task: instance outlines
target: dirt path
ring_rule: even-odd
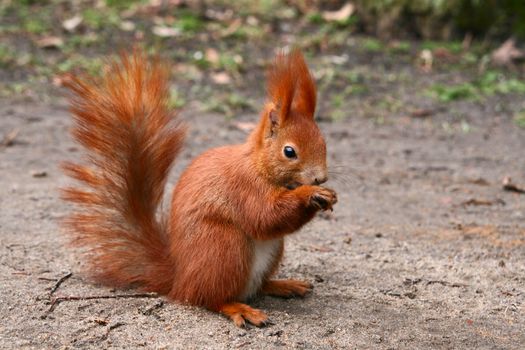
[[[395,122],[378,125],[365,118],[350,118],[343,122],[321,124],[329,144],[332,164],[343,165],[336,170],[344,173],[331,183],[341,196],[333,215],[319,218],[287,241],[286,259],[279,276],[309,279],[315,283],[314,293],[303,300],[259,299],[253,305],[268,311],[274,324],[262,329],[240,330],[221,317],[203,310],[164,303],[162,299],[150,298],[66,301],[58,304],[51,313],[49,302],[54,296],[112,295],[123,292],[96,287],[82,277],[80,263],[59,234],[57,221],[71,209],[58,199],[56,188],[68,182],[56,167],[59,161],[80,156],[80,151],[67,136],[69,117],[63,102],[48,104],[11,104],[3,102],[0,108],[0,131],[3,136],[12,130],[20,131],[11,146],[0,149],[0,318],[0,348],[138,348],[299,348],[450,349],[519,349],[525,347],[525,195],[502,191],[501,179],[510,175],[515,183],[525,185],[525,130],[517,128],[509,118],[498,116],[481,105],[468,104],[465,114],[472,128],[467,132],[447,130],[441,126],[447,112],[439,112],[428,118],[398,117]],[[190,158],[211,146],[241,141],[246,134],[219,116],[202,115],[197,118],[188,111],[182,115],[190,120],[192,131],[184,155],[174,171],[172,183]],[[65,276],[64,280],[50,297],[57,280]],[[257,116],[250,114],[240,119],[253,120]]]

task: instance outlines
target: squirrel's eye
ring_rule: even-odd
[[[285,146],[283,151],[285,156],[288,158],[297,158],[295,150],[290,146]]]

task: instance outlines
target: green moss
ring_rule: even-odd
[[[340,109],[335,109],[337,110],[333,110],[330,115],[331,120],[335,122],[340,121],[341,121],[347,118],[348,114],[348,112]]]
[[[462,83],[464,84],[452,85],[443,85],[439,84],[435,85],[430,89],[429,93],[438,99],[443,102],[449,102],[457,100],[466,99],[476,98],[479,96],[478,92],[474,86],[470,83]]]
[[[489,95],[497,94],[520,93],[525,93],[525,82],[521,80],[514,78],[507,78],[502,74],[498,72],[494,71],[488,71],[480,78],[474,82],[479,88],[482,93]]]
[[[400,42],[395,42],[395,43],[389,46],[389,50],[394,53],[409,53],[411,49],[411,45],[409,42],[405,41],[398,41]]]
[[[15,61],[16,54],[15,53],[10,47],[4,44],[0,43],[0,67],[5,68],[6,68],[12,65]]]
[[[222,114],[228,119],[232,118],[238,113],[244,111],[255,111],[254,104],[251,100],[244,96],[234,92],[231,92],[225,95],[216,96],[212,96],[205,101],[204,108],[206,111],[210,111]]]
[[[56,65],[56,69],[61,73],[68,72],[74,70],[80,70],[84,71],[88,74],[94,76],[99,76],[103,73],[104,60],[103,58],[97,57],[91,58],[83,56],[72,56],[65,59]]]
[[[111,7],[119,9],[127,9],[132,7],[139,3],[144,3],[147,1],[143,0],[105,0],[106,6]]]
[[[98,35],[94,33],[78,35],[72,35],[68,37],[63,50],[66,53],[73,53],[80,48],[93,46],[94,44],[99,43],[100,39]]]
[[[344,94],[335,94],[331,96],[330,104],[332,107],[337,109],[342,107],[344,102],[345,98]]]
[[[241,25],[234,31],[230,34],[227,36],[229,37],[237,39],[259,39],[263,37],[264,35],[264,29],[260,26],[245,25]]]
[[[176,88],[172,88],[171,90],[170,88],[170,94],[168,102],[168,107],[171,109],[178,109],[184,106],[186,102],[186,101]]]
[[[349,95],[363,95],[368,93],[369,91],[368,87],[364,85],[358,84],[359,85],[354,85],[350,86],[345,89],[345,93]]]
[[[445,41],[424,41],[421,45],[421,49],[425,49],[434,50],[439,48],[443,48],[455,54],[461,53],[463,50],[463,46],[461,42],[457,41],[453,41],[449,42]]]
[[[238,55],[226,53],[224,53],[220,55],[219,62],[219,68],[229,71],[233,72],[237,72],[241,70],[242,66],[242,57]]]
[[[515,123],[518,127],[523,128],[525,129],[525,111],[522,111],[515,115],[514,120]]]
[[[86,24],[93,29],[98,30],[102,29],[105,27],[118,25],[120,22],[120,18],[116,10],[112,8],[108,8],[103,10],[90,8],[86,8],[82,13],[82,16]]]
[[[39,19],[29,19],[25,21],[24,22],[24,29],[31,33],[40,34],[46,32],[49,28],[45,22]]]
[[[384,46],[382,42],[376,39],[370,38],[368,38],[363,41],[362,46],[366,51],[373,52],[379,52],[383,50]]]
[[[174,25],[177,28],[181,29],[182,32],[187,32],[192,33],[197,31],[203,28],[203,23],[201,18],[197,15],[191,12],[180,12],[176,14],[178,17]]]
[[[503,94],[518,93],[525,94],[525,81],[515,78],[506,76],[496,71],[488,71],[479,77],[471,81],[460,84],[448,85],[439,84],[435,85],[429,90],[429,94],[444,102],[447,102],[464,99],[478,99],[484,96],[490,96],[496,94]]]
[[[311,12],[311,13],[307,15],[307,19],[310,23],[315,24],[322,24],[325,22],[323,18],[321,13],[317,12]]]

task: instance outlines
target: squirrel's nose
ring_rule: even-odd
[[[319,185],[326,182],[327,180],[327,176],[325,175],[321,175],[323,176],[316,177],[314,181],[316,185]]]

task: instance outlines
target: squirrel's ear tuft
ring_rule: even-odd
[[[275,61],[269,70],[268,75],[268,95],[270,100],[277,108],[278,123],[281,124],[287,119],[292,109],[307,117],[313,117],[315,111],[316,101],[316,91],[315,84],[302,55],[298,49],[295,49],[287,55],[281,52],[276,55]]]
[[[290,63],[294,70],[294,74],[297,78],[298,82],[295,95],[293,99],[292,109],[293,109],[306,116],[313,118],[316,106],[316,88],[314,80],[308,68],[301,52],[297,49],[290,53]]]
[[[268,80],[267,87],[269,100],[273,103],[276,108],[278,124],[282,124],[289,115],[297,84],[297,79],[294,75],[290,62],[289,57],[281,51],[277,54],[274,62],[268,72]]]

